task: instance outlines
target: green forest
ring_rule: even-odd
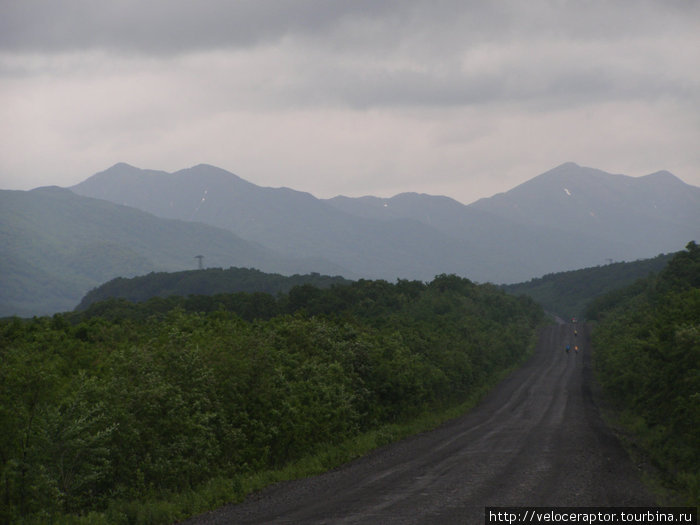
[[[138,304],[119,299],[93,304],[84,311],[30,319],[4,319],[0,326],[0,522],[35,523],[168,523],[242,497],[250,490],[264,484],[265,473],[314,456],[320,468],[331,468],[354,452],[331,453],[368,434],[374,447],[395,439],[394,426],[460,404],[482,391],[498,377],[525,359],[545,314],[530,298],[509,296],[494,285],[478,285],[454,275],[440,275],[429,283],[413,281],[360,281],[320,288],[306,283],[280,295],[239,293],[181,298],[154,298]]]
[[[530,296],[549,312],[554,313],[565,319],[584,317],[588,305],[595,299],[613,290],[622,288],[650,275],[660,272],[674,255],[672,254],[661,254],[654,258],[628,262],[619,262],[606,265],[550,274],[519,284],[503,285],[503,289],[514,295],[524,294]]]
[[[700,499],[700,247],[692,241],[685,250],[676,254],[662,271],[597,299],[588,308],[585,316],[598,322],[593,337],[595,369],[607,399],[612,401],[616,415],[643,454],[662,474],[662,484],[683,494],[684,504],[699,505]]]
[[[213,268],[176,272],[152,272],[146,275],[130,278],[119,278],[113,279],[88,292],[76,309],[84,310],[94,303],[112,299],[125,299],[132,302],[140,302],[156,297],[187,297],[191,295],[220,295],[241,292],[275,294],[288,292],[297,285],[310,284],[320,288],[327,288],[334,284],[348,284],[350,281],[339,276],[327,276],[316,273],[301,275],[284,276],[280,274],[266,273],[256,269],[231,267],[227,269]]]

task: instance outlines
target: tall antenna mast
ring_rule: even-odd
[[[203,263],[202,263],[204,256],[202,255],[198,255],[193,258],[198,259],[198,269],[201,270],[203,269]]]

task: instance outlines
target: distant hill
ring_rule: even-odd
[[[454,273],[479,282],[513,283],[554,272],[600,265],[607,260],[630,261],[680,249],[690,240],[700,238],[700,188],[688,185],[666,171],[638,178],[607,173],[568,162],[502,194],[466,206],[448,197],[406,193],[387,199],[374,197],[318,199],[309,194],[285,188],[262,188],[214,166],[202,165],[172,173],[140,169],[121,163],[71,188],[74,192],[136,207],[163,217],[200,221],[226,229],[290,257],[314,257],[326,259],[356,276],[392,280],[399,278],[429,280],[440,273]]]
[[[641,177],[631,177],[566,163],[536,177],[507,192],[479,200],[467,206],[448,198],[414,194],[401,194],[389,199],[370,197],[355,198],[337,197],[328,201],[342,211],[366,218],[383,218],[387,220],[412,219],[428,224],[443,233],[478,247],[481,260],[489,265],[489,271],[482,273],[462,274],[477,280],[490,280],[497,283],[513,283],[550,273],[601,265],[608,261],[633,261],[681,249],[688,241],[700,238],[700,188],[686,184],[672,174],[664,171]]]
[[[567,163],[534,178],[505,193],[475,202],[469,207],[490,213],[512,222],[525,223],[540,227],[553,227],[583,240],[592,240],[603,245],[607,243],[611,248],[608,258],[626,261],[650,257],[658,253],[680,250],[687,242],[700,237],[700,188],[688,185],[667,171],[662,171],[641,177],[610,174],[603,171]]]
[[[88,292],[78,306],[76,310],[84,310],[95,302],[120,298],[135,302],[145,301],[153,297],[226,294],[237,292],[262,292],[274,295],[288,292],[295,286],[310,284],[320,288],[327,288],[334,284],[346,284],[351,282],[339,276],[334,277],[324,276],[317,273],[301,275],[286,276],[279,274],[265,273],[258,270],[246,268],[209,269],[174,272],[160,272],[129,278],[116,278]]]
[[[71,188],[76,193],[135,207],[162,217],[198,221],[230,230],[243,238],[257,242],[289,257],[314,257],[327,259],[346,269],[346,275],[394,280],[398,277],[429,280],[439,273],[472,273],[484,276],[490,265],[482,263],[478,246],[471,245],[468,240],[451,237],[422,221],[413,219],[383,220],[361,217],[346,213],[308,193],[285,188],[267,188],[256,186],[227,171],[208,165],[200,165],[173,173],[143,170],[124,164],[118,164]]]
[[[630,285],[636,281],[661,272],[675,254],[662,254],[654,258],[622,263],[614,263],[601,266],[551,274],[525,282],[502,286],[508,294],[528,296],[543,306],[546,311],[556,314],[564,318],[583,317],[585,310],[593,300],[610,292]]]
[[[679,250],[690,241],[700,239],[700,189],[686,184],[666,171],[637,178],[611,174],[569,163],[549,171],[505,193],[465,205],[447,197],[407,193],[387,199],[373,197],[318,199],[310,194],[286,188],[262,188],[226,171],[206,164],[172,173],[141,169],[121,163],[84,181],[70,189],[41,188],[27,192],[0,191],[0,315],[34,315],[72,309],[89,289],[116,277],[129,277],[153,272],[195,269],[195,255],[204,255],[205,267],[241,267],[288,275],[314,272],[348,278],[430,280],[441,274],[455,274],[478,282],[515,283],[546,274],[596,266],[608,261],[630,261]]]
[[[72,310],[92,287],[119,276],[128,277],[155,271],[173,271],[197,268],[196,255],[205,254],[204,265],[222,267],[254,267],[266,271],[290,274],[316,271],[331,274],[344,273],[344,269],[320,260],[288,258],[258,244],[241,239],[230,231],[198,223],[163,219],[133,208],[117,205],[106,201],[79,196],[66,189],[48,187],[29,191],[0,191],[0,316],[18,315],[29,316]]]

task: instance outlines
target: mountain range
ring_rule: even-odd
[[[256,243],[244,240],[229,231],[200,223],[163,219],[137,209],[77,195],[69,190],[56,187],[45,187],[29,191],[0,191],[0,316],[18,315],[23,316],[43,315],[73,309],[88,291],[100,284],[116,277],[130,277],[156,271],[174,271],[197,268],[196,255],[206,254],[204,261],[211,267],[254,267],[263,271],[290,274],[305,272],[312,267],[329,274],[338,274],[340,268],[310,258],[296,260],[288,259]]]
[[[681,249],[688,241],[700,239],[700,190],[663,171],[640,177],[617,175],[567,162],[508,191],[467,205],[447,197],[404,192],[391,198],[372,197],[319,199],[308,193],[287,188],[262,188],[215,166],[200,165],[172,173],[142,169],[120,163],[70,188],[41,188],[26,192],[0,191],[0,234],[8,240],[2,244],[0,315],[46,313],[73,308],[90,288],[117,276],[127,277],[154,271],[175,271],[195,268],[194,256],[203,254],[206,267],[244,266],[284,274],[316,272],[350,278],[416,279],[429,280],[440,273],[453,273],[480,282],[515,283],[553,272],[595,266],[610,261],[635,260]]]
[[[680,249],[700,233],[700,188],[690,186],[666,171],[637,178],[607,173],[567,162],[505,193],[464,205],[448,197],[405,193],[386,199],[376,197],[317,199],[308,193],[282,188],[261,188],[214,166],[201,165],[174,173],[141,170],[121,163],[71,188],[75,193],[131,206],[167,218],[201,222],[223,228],[291,257],[312,256],[323,258],[343,267],[348,276],[394,279],[398,277],[430,280],[438,273],[455,273],[479,281],[513,283],[554,271],[582,268],[612,260],[634,260]]]

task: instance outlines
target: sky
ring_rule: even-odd
[[[667,169],[689,184],[700,186],[700,2],[693,0],[510,0],[355,0],[351,1],[293,0],[0,0],[0,189],[27,189],[48,185],[71,186],[119,162],[172,172],[202,163],[216,165],[260,186],[285,186],[326,198],[337,195],[389,197],[407,191],[449,196],[465,204],[512,188],[566,161],[636,177]]]

